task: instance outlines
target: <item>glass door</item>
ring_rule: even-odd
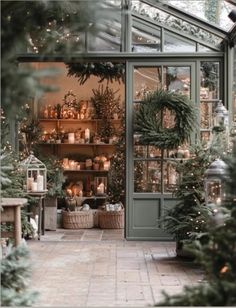
[[[129,203],[127,229],[127,238],[166,239],[171,237],[165,231],[161,219],[167,208],[174,205],[176,201],[173,197],[173,193],[179,180],[179,176],[176,171],[176,163],[182,157],[190,155],[186,147],[171,150],[161,150],[154,146],[146,145],[142,145],[139,140],[139,136],[135,131],[134,122],[135,114],[143,102],[146,95],[158,89],[163,89],[184,94],[191,98],[192,91],[191,82],[193,75],[193,63],[181,65],[177,64],[162,64],[158,65],[133,63],[129,67],[129,77],[128,82],[132,83],[131,91],[128,91],[128,103],[127,110],[129,119],[127,123],[128,131],[128,137],[127,144],[133,146],[128,152],[128,181]],[[169,110],[165,110],[161,117],[162,125],[166,127],[170,127],[175,125],[174,121],[175,115]]]

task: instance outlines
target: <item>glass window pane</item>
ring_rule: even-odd
[[[191,69],[189,66],[184,67],[174,66],[165,66],[163,69],[164,80],[163,82],[165,91],[166,90],[168,90],[181,93],[190,97],[191,83],[190,75]]]
[[[201,82],[200,95],[201,99],[219,99],[219,95],[220,95],[219,91],[220,87],[220,67],[219,62],[207,61],[202,61],[200,71],[201,69]]]
[[[196,43],[189,41],[181,39],[181,37],[177,35],[172,34],[169,32],[165,31],[164,40],[164,51],[167,52],[195,52],[196,50]]]
[[[200,128],[203,129],[209,129],[211,130],[213,126],[213,119],[214,111],[216,107],[218,102],[212,101],[201,101],[200,108]]]
[[[137,158],[146,158],[147,156],[147,146],[134,145],[134,157]]]
[[[132,27],[132,51],[135,52],[153,52],[160,51],[160,45],[161,47],[160,38],[160,30],[156,30],[155,33],[156,34],[150,33],[146,33],[148,32],[139,29],[135,27]]]
[[[134,100],[142,100],[145,96],[147,94],[156,90],[161,87],[161,67],[136,67],[135,66],[133,75],[134,83],[133,94]]]
[[[179,179],[179,176],[177,172],[176,171],[176,166],[174,163],[170,162],[165,162],[164,165],[164,192],[171,192],[175,189]]]
[[[161,163],[156,161],[135,161],[134,164],[134,192],[161,192]]]
[[[162,155],[162,151],[156,147],[154,146],[148,146],[148,157],[153,158],[161,158]]]
[[[215,50],[200,44],[199,43],[198,50],[200,52],[211,52],[215,51]]]

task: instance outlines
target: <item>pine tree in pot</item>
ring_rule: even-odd
[[[63,183],[65,182],[66,178],[63,173],[63,169],[62,169],[60,161],[56,158],[51,156],[50,158],[42,158],[42,160],[45,164],[47,168],[47,186],[48,190],[47,195],[44,201],[45,203],[45,229],[48,230],[56,230],[57,226],[57,212],[58,198],[60,198],[64,197],[64,192],[62,188]]]
[[[186,161],[180,162],[177,166],[177,171],[181,176],[181,180],[174,193],[174,196],[178,198],[179,200],[175,207],[168,211],[167,215],[164,218],[166,230],[176,238],[176,252],[177,256],[194,258],[193,254],[185,249],[187,243],[192,242],[195,236],[199,234],[207,231],[208,223],[211,216],[211,210],[205,205],[204,192],[204,173],[208,166],[214,158],[211,154],[211,149],[206,150],[200,146],[193,147],[192,157]]]

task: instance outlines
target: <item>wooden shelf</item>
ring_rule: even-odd
[[[104,120],[100,119],[52,119],[54,118],[50,119],[46,119],[42,118],[43,119],[38,119],[38,121],[43,122],[58,122],[75,123],[81,123],[79,122],[83,123],[84,121],[84,123],[91,122],[100,122]],[[120,119],[107,119],[110,121],[119,123],[122,120]]]
[[[85,169],[81,170],[67,169],[63,169],[63,172],[72,172],[87,173],[106,173],[110,170],[87,170]]]
[[[62,145],[77,146],[107,146],[105,147],[109,146],[113,146],[113,147],[117,145],[115,144],[109,144],[103,143],[105,144],[101,143],[97,144],[98,143],[48,143],[44,142],[46,143],[41,142],[43,143],[39,143],[37,144],[44,145],[56,145],[60,146]]]

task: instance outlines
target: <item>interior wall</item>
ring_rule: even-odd
[[[31,65],[36,69],[46,69],[50,68],[58,70],[58,73],[52,78],[46,78],[42,79],[42,83],[49,85],[57,86],[57,91],[44,93],[44,94],[39,100],[40,104],[38,112],[41,112],[45,105],[54,105],[63,103],[63,99],[66,93],[71,90],[76,96],[78,101],[83,100],[89,100],[93,95],[92,89],[98,89],[99,85],[103,85],[104,89],[107,84],[106,80],[99,84],[99,78],[92,76],[82,85],[80,85],[76,77],[71,77],[67,76],[67,69],[65,63],[51,62],[42,62],[38,63],[32,63]],[[119,90],[116,96],[120,95],[122,104],[124,104],[125,96],[125,88],[123,83],[114,82],[107,85],[114,90]]]

